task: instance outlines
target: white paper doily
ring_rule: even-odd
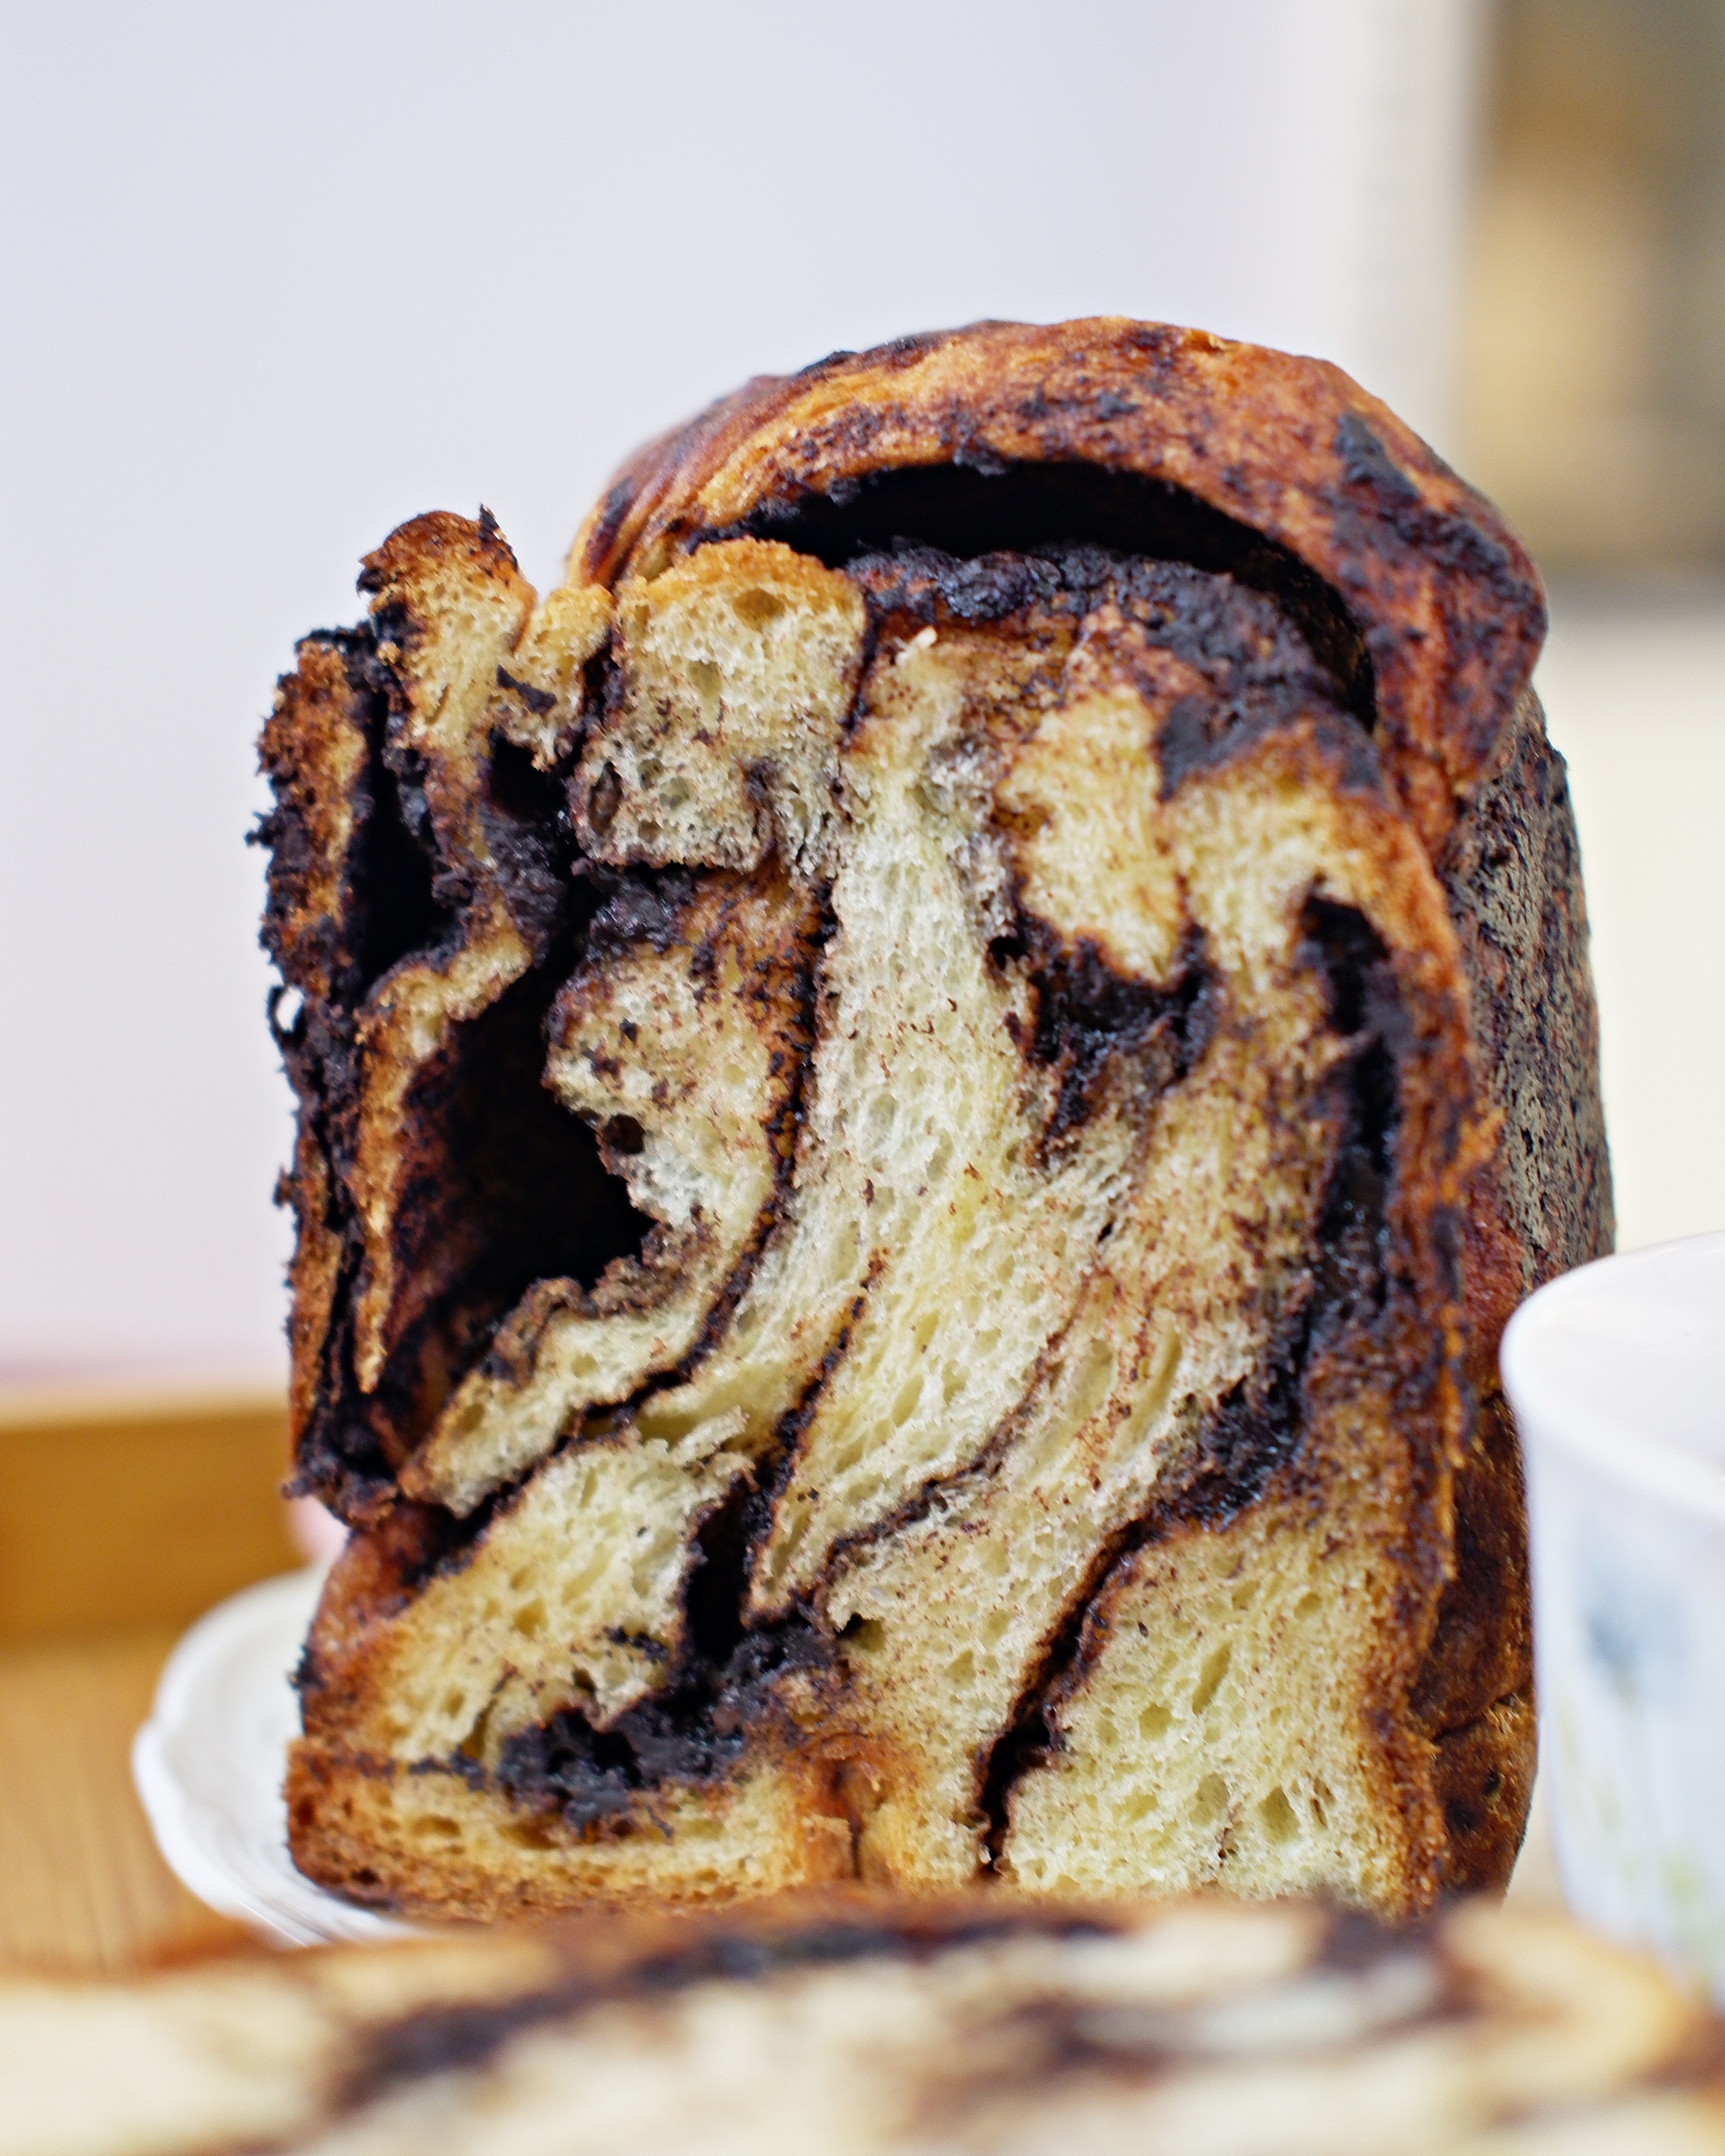
[[[158,1845],[172,1870],[199,1900],[286,1942],[301,1945],[404,1935],[414,1928],[348,1902],[317,1887],[294,1869],[288,1852],[282,1787],[287,1745],[298,1729],[298,1709],[291,1681],[322,1585],[323,1569],[314,1567],[261,1583],[234,1595],[201,1619],[178,1644],[163,1670],[150,1718],[136,1734],[131,1756],[135,1782]]]

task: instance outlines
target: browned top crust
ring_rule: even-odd
[[[843,505],[877,475],[913,467],[950,467],[994,475],[1014,465],[1092,466],[1176,487],[1290,554],[1343,598],[1369,653],[1378,747],[1390,785],[1433,855],[1496,760],[1514,707],[1529,680],[1546,626],[1542,589],[1530,559],[1499,515],[1386,407],[1333,365],[1175,327],[1104,317],[1048,327],[998,323],[901,339],[862,354],[837,353],[790,378],[761,377],[637,455],[619,473],[575,540],[570,576],[607,585],[650,576],[711,538],[773,528],[814,496]]]

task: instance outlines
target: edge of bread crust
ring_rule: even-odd
[[[1610,1251],[1615,1227],[1609,1162],[1598,1081],[1598,1033],[1578,839],[1562,756],[1549,743],[1539,700],[1530,688],[1517,701],[1492,772],[1453,830],[1437,863],[1471,989],[1476,1060],[1496,1130],[1460,1219],[1466,1332],[1462,1380],[1473,1401],[1473,1431],[1455,1483],[1454,1573],[1440,1600],[1432,1646],[1413,1692],[1414,1712],[1436,1748],[1438,1786],[1452,1843],[1447,1882],[1456,1891],[1507,1883],[1526,1828],[1537,1749],[1526,1507],[1520,1450],[1496,1361],[1502,1329],[1520,1301],[1550,1278]]]

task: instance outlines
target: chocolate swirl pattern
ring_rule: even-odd
[[[1525,1814],[1533,1738],[1518,1470],[1495,1378],[1495,1333],[1527,1283],[1605,1246],[1610,1212],[1578,876],[1561,772],[1526,685],[1542,617],[1533,573],[1490,510],[1334,371],[1184,333],[1100,323],[959,332],[756,385],[629,469],[576,543],[568,584],[538,601],[489,519],[418,518],[367,562],[368,624],[304,643],[264,738],[278,797],[267,936],[299,1008],[277,1026],[301,1100],[293,1333],[299,1479],[354,1523],[307,1647],[289,1808],[301,1867],[365,1899],[478,1911],[605,1898],[705,1899],[853,1876],[925,1890],[996,1877],[1033,1890],[1327,1889],[1393,1915],[1507,1874]],[[1544,968],[1555,1025],[1502,982]]]

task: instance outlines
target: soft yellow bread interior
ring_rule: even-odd
[[[580,746],[572,796],[581,843],[615,879],[549,1023],[544,1083],[593,1131],[650,1232],[595,1283],[536,1282],[402,1470],[411,1495],[468,1521],[467,1538],[356,1627],[322,1621],[293,1787],[300,1862],[419,1900],[498,1903],[655,1890],[689,1897],[845,1872],[925,1887],[1000,1874],[1028,1889],[1327,1888],[1383,1908],[1419,1898],[1443,1836],[1405,1704],[1431,1603],[1406,1622],[1411,1458],[1446,1457],[1457,1408],[1441,1378],[1443,1311],[1406,1224],[1407,1190],[1445,1170],[1465,1036],[1453,937],[1433,871],[1315,669],[1277,660],[1272,616],[1238,595],[1274,709],[1216,754],[1163,765],[1171,716],[1225,694],[1122,567],[969,616],[936,595],[920,616],[780,543],[724,541],[618,593],[613,686]],[[1381,1185],[1353,1302],[1323,1303],[1340,1187],[1372,1144]],[[1424,1296],[1439,1351],[1424,1378],[1394,1380],[1371,1327]],[[1389,1089],[1382,1128],[1363,1134],[1358,1075],[1370,1054]],[[702,1603],[731,1568],[723,1624]]]
[[[705,549],[624,599],[618,611],[621,694],[605,727],[590,741],[580,764],[580,830],[593,857],[620,864],[687,862],[751,870],[775,849],[788,868],[810,866],[829,819],[838,768],[838,738],[855,691],[866,625],[862,601],[851,583],[781,543],[747,540]]]
[[[1048,1711],[1050,1745],[1013,1789],[1001,1870],[1021,1886],[1072,1894],[1107,1891],[1125,1865],[1152,1891],[1220,1885],[1246,1895],[1328,1890],[1369,1906],[1388,1900],[1402,1848],[1376,1793],[1360,1709],[1377,1676],[1359,1643],[1394,1618],[1373,1565],[1371,1496],[1361,1492],[1319,1540],[1295,1508],[1270,1506],[1220,1532],[1189,1525],[1134,1554],[1088,1615],[1075,1675]],[[1339,1450],[1370,1451],[1371,1432],[1337,1430]]]

